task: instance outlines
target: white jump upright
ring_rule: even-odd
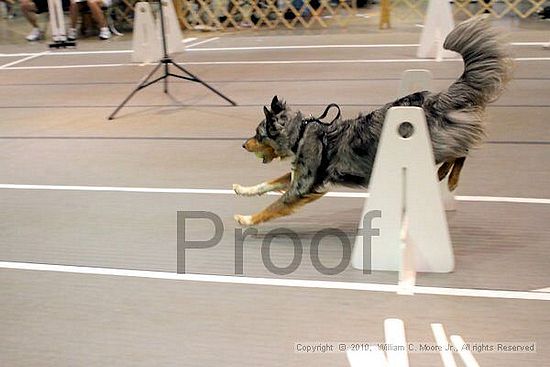
[[[160,60],[162,56],[162,46],[158,31],[157,31],[151,7],[149,2],[138,2],[135,6],[135,14],[133,35],[132,44],[133,49],[132,58],[132,62],[155,62]]]
[[[48,0],[48,9],[52,34],[52,38],[54,42],[62,42],[67,40],[65,25],[63,9],[61,0]]]
[[[185,49],[184,45],[182,42],[183,37],[174,6],[172,0],[160,0],[163,7],[162,10],[164,13],[165,30],[168,54],[171,54],[184,51]],[[161,32],[160,19],[160,15],[157,18],[157,28],[159,33],[159,37],[161,37],[160,32]]]
[[[432,74],[429,70],[421,69],[411,69],[405,70],[402,74],[399,90],[399,97],[403,97],[410,94],[421,91],[428,91],[432,90],[432,82],[433,78]],[[452,211],[456,210],[456,201],[454,195],[449,191],[447,179],[444,179],[439,182],[439,186],[441,191],[444,207],[446,211]]]
[[[157,62],[163,57],[162,32],[159,13],[155,19],[149,2],[138,2],[135,7],[135,18],[134,25],[132,62]],[[184,51],[185,48],[182,42],[182,36],[174,6],[172,1],[165,0],[161,0],[159,12],[163,10],[166,39],[167,53],[170,55],[174,53]]]
[[[454,268],[454,257],[445,214],[434,168],[434,158],[431,143],[423,110],[418,107],[393,107],[387,112],[379,143],[369,187],[370,194],[363,211],[359,227],[362,230],[370,225],[362,223],[366,214],[379,210],[382,217],[373,220],[372,227],[379,229],[379,235],[367,238],[367,235],[357,235],[352,255],[352,266],[357,269],[368,270],[435,272],[451,272]],[[413,133],[409,136],[403,137],[399,130],[408,124],[412,125]],[[404,237],[400,235],[406,222]]]
[[[450,58],[457,57],[454,52],[443,49],[443,44],[446,37],[454,27],[454,23],[451,6],[449,0],[430,0],[428,6],[423,29],[420,41],[420,45],[417,51],[417,57],[422,58],[434,58],[439,61],[445,58]]]

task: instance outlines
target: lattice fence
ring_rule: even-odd
[[[135,4],[138,0],[114,0],[108,10],[108,16],[114,21],[116,29],[124,31],[133,29],[134,12]]]
[[[391,0],[391,14],[392,18],[396,18],[400,20],[419,20],[423,19],[428,5],[428,0]]]
[[[178,16],[182,27],[189,29],[208,30],[251,29],[266,28],[273,29],[279,27],[291,29],[298,27],[308,28],[317,27],[326,27],[335,24],[345,27],[356,13],[355,0],[211,0],[175,0],[177,9],[180,9]]]
[[[207,30],[227,30],[288,28],[286,29],[338,26],[346,26],[354,19],[357,12],[356,0],[173,0],[178,14],[178,18],[182,29]],[[548,0],[453,0],[453,13],[457,19],[464,19],[484,13],[488,13],[497,18],[510,15],[526,18],[538,11]],[[422,21],[426,12],[428,0],[391,0],[391,18],[398,20]],[[136,0],[116,0],[113,9],[115,20],[126,22],[131,30],[133,22],[133,10]]]
[[[522,18],[526,18],[537,12],[546,1],[547,0],[479,0],[476,2],[472,2],[468,0],[454,0],[454,11],[455,15],[463,15],[470,17],[481,14],[486,13],[493,15],[494,17],[501,18],[506,15],[516,15]]]
[[[454,0],[452,4],[454,15],[459,19],[467,18],[486,13],[491,15],[497,18],[501,18],[507,15],[514,15],[523,18],[527,18],[539,10],[548,0]],[[428,3],[428,0],[392,0],[392,16],[401,20],[419,20],[423,19]]]

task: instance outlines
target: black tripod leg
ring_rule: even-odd
[[[138,85],[126,98],[114,111],[108,118],[108,120],[112,120],[121,108],[140,90],[141,90],[151,77],[151,76],[155,74],[162,64],[160,63],[156,65],[156,66]]]
[[[217,90],[199,78],[176,63],[172,63],[174,66],[194,79],[203,85],[222,98],[229,102],[232,106],[237,106],[236,102],[235,102],[227,97]]]
[[[164,93],[168,93],[168,77],[167,77],[165,78],[164,79]],[[164,71],[166,76],[168,76],[169,75],[168,64],[169,63],[164,63]]]

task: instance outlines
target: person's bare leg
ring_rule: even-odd
[[[97,23],[98,27],[102,28],[107,27],[107,23],[102,10],[101,9],[101,5],[102,1],[100,0],[88,0],[87,3],[90,9],[93,18],[96,23]]]
[[[76,28],[77,24],[79,8],[78,4],[73,0],[71,0],[70,3],[69,11],[70,19],[70,24],[71,28]]]
[[[36,5],[35,5],[33,1],[29,0],[21,0],[20,6],[22,12],[25,17],[34,28],[38,28],[37,17],[36,11],[37,11]]]

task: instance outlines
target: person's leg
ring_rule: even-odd
[[[47,0],[21,0],[20,6],[23,14],[28,21],[33,27],[30,33],[25,37],[29,41],[37,41],[43,38],[44,36],[43,32],[39,28],[37,20],[37,13],[40,13],[47,10]]]
[[[96,22],[99,27],[106,27],[107,25],[103,12],[101,9],[102,0],[88,0],[87,3],[90,9],[93,18]]]
[[[77,4],[74,0],[70,0],[69,10],[70,20],[70,25],[69,29],[67,33],[67,37],[69,41],[73,41],[76,40],[77,36],[77,25],[79,10],[79,4]]]
[[[15,1],[13,0],[6,0],[8,13],[8,18],[11,19],[16,16],[15,9]]]
[[[70,3],[69,9],[70,21],[70,27],[72,28],[76,28],[77,24],[78,14],[78,4],[73,0],[71,0]]]
[[[11,19],[14,15],[14,1],[12,0],[0,0],[0,2],[1,2],[5,3],[6,9],[5,7],[6,11],[5,18]]]
[[[35,4],[33,1],[29,0],[21,0],[20,5],[21,10],[23,14],[28,21],[32,26],[34,28],[38,28],[37,17],[36,13],[37,9]]]
[[[93,18],[97,24],[100,29],[99,37],[102,39],[106,39],[110,38],[110,32],[107,26],[107,23],[105,17],[101,8],[103,1],[101,0],[87,0],[87,3],[90,9]]]

